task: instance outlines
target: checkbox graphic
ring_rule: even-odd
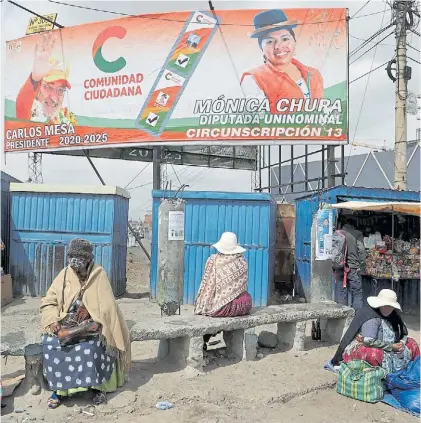
[[[150,112],[146,120],[146,121],[150,126],[154,127],[156,126],[159,119],[159,116],[156,114],[152,112]]]
[[[186,68],[186,67],[189,62],[189,57],[181,53],[177,58],[175,63],[180,67],[182,68]]]

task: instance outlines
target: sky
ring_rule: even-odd
[[[394,138],[394,110],[395,86],[381,67],[370,76],[365,76],[350,85],[350,139],[356,142],[376,146],[386,145],[393,148]],[[140,174],[129,186],[131,195],[130,206],[130,218],[138,218],[151,209],[152,166],[141,162],[131,162],[116,160],[93,159],[106,184],[124,187],[144,168]],[[324,2],[308,1],[282,2],[282,8],[307,7],[348,7],[350,17],[359,12],[350,22],[350,52],[385,24],[390,22],[391,14],[390,7],[382,0],[372,0],[368,3],[357,1],[334,1]],[[252,173],[248,171],[215,169],[167,165],[167,174],[173,185],[188,184],[191,190],[233,191],[250,192],[252,188]],[[43,154],[43,180],[47,184],[99,185],[99,180],[85,158],[69,157]],[[80,1],[76,2],[69,0],[65,3],[129,14],[139,14],[160,12],[208,9],[208,1]],[[57,22],[66,27],[80,24],[118,18],[118,15],[62,5],[48,1],[15,1],[19,4],[40,14],[58,13]],[[24,37],[31,14],[4,0],[0,4],[1,12],[2,71],[4,63],[5,41]],[[393,34],[350,66],[350,81],[381,65],[393,57],[395,40]],[[1,166],[2,170],[23,181],[28,179],[28,157],[26,153],[4,155],[2,147]],[[252,2],[238,1],[216,1],[212,2],[216,9],[266,9],[279,7],[279,2],[257,1]],[[420,66],[411,60],[407,62],[412,68],[412,77],[407,87],[416,94],[421,94]],[[411,46],[407,55],[420,62],[421,38],[411,32],[407,39]],[[408,139],[415,139],[416,128],[421,125],[415,116],[408,115]],[[346,146],[346,155],[364,152],[364,148]],[[289,157],[284,153],[284,159]]]

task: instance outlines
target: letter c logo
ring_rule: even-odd
[[[126,61],[123,57],[119,57],[117,60],[110,62],[104,59],[102,52],[102,48],[105,42],[110,38],[116,38],[123,39],[127,32],[125,28],[118,26],[113,26],[107,28],[99,34],[95,41],[93,45],[92,52],[93,60],[95,64],[102,72],[107,73],[114,73],[119,71],[123,69],[126,65]]]

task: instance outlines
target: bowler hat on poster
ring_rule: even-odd
[[[282,29],[292,29],[299,25],[299,21],[295,20],[290,21],[284,11],[280,9],[270,9],[257,14],[254,18],[253,21],[255,29],[254,31],[248,34],[252,38],[260,38],[266,34],[275,31]]]

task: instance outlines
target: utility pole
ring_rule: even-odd
[[[407,119],[406,110],[407,88],[407,82],[410,78],[410,68],[407,67],[406,24],[406,19],[407,11],[411,9],[412,1],[395,0],[393,6],[396,25],[395,27],[396,47],[396,76],[395,123],[395,161],[394,168],[395,172],[394,179],[394,187],[398,190],[407,190],[407,162],[406,158],[407,154]]]
[[[153,150],[153,189],[156,190],[160,190],[161,188],[161,147],[154,147]]]

